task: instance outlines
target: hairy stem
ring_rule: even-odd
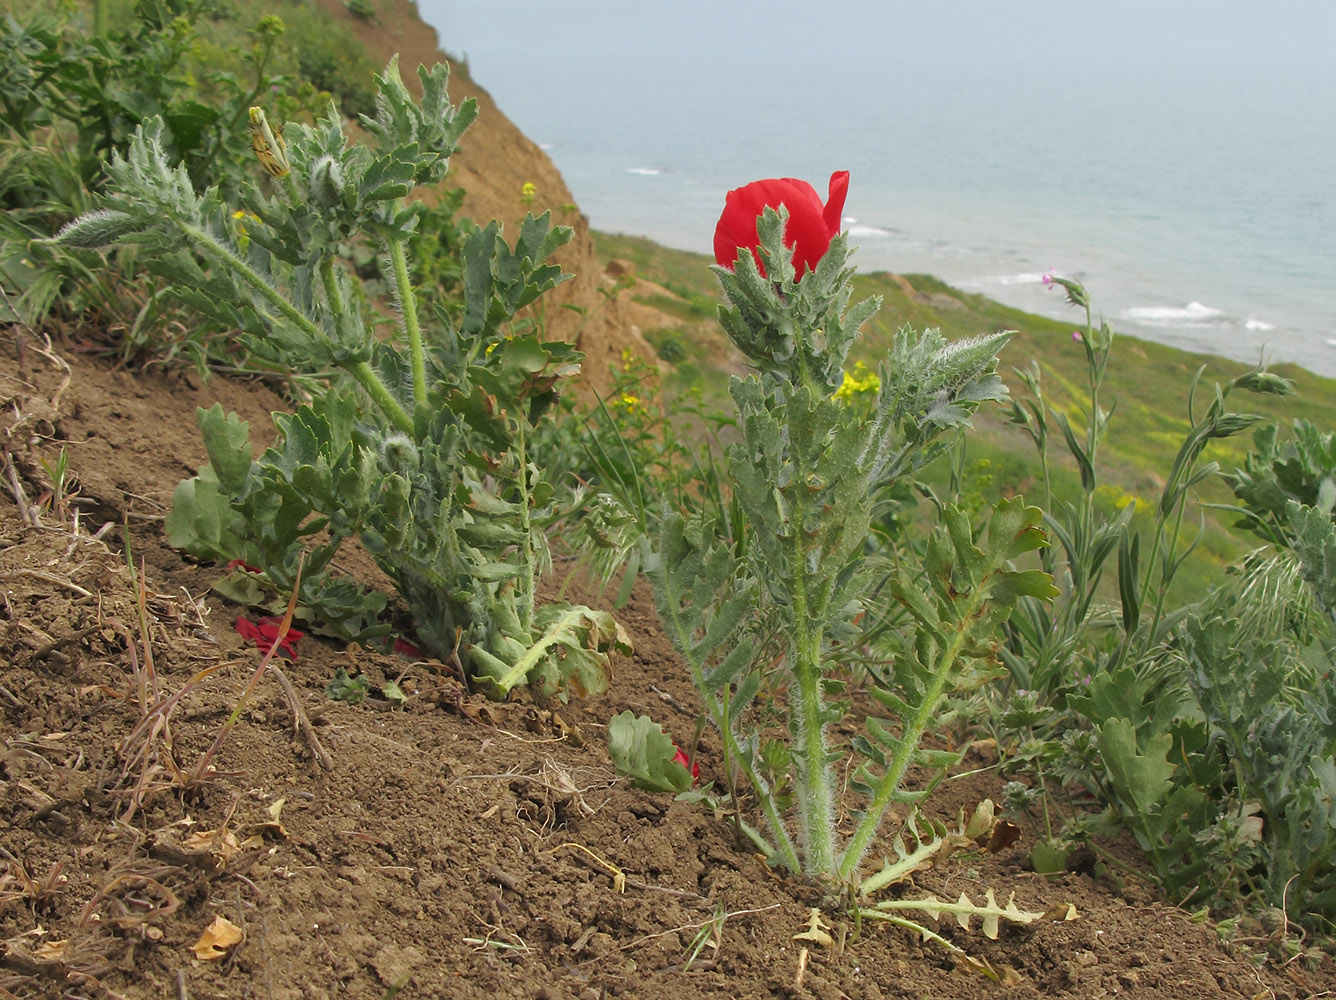
[[[803,837],[805,867],[809,874],[833,874],[835,864],[834,831],[835,822],[832,783],[824,734],[821,661],[822,631],[808,617],[808,597],[803,570],[805,561],[802,532],[795,526],[803,523],[802,510],[794,510],[794,580],[792,637],[788,653],[791,671],[797,682],[790,690],[790,709],[795,740],[795,778]]]
[[[427,391],[424,352],[420,325],[417,313],[415,292],[409,276],[403,242],[396,238],[388,236],[385,241],[391,262],[402,319],[403,330],[409,345],[413,381],[414,421],[421,435],[425,433],[425,425],[428,417],[427,404]]]
[[[276,289],[227,246],[210,234],[188,223],[178,223],[183,232],[193,240],[201,251],[235,273],[284,317],[314,340],[324,342],[328,339],[324,331],[302,312],[295,307]],[[405,434],[414,434],[413,421],[394,398],[368,363],[364,361],[349,361],[342,364],[393,424]]]
[[[846,881],[850,879],[877,832],[884,814],[900,787],[904,774],[911,762],[923,734],[933,719],[937,705],[944,694],[948,680],[968,638],[970,624],[984,603],[982,588],[977,588],[973,597],[959,621],[948,645],[943,650],[923,698],[911,717],[906,720],[894,753],[882,777],[876,784],[874,794],[854,834],[843,851],[837,872],[839,879]]]
[[[531,509],[532,496],[528,479],[529,473],[527,459],[525,427],[525,418],[522,413],[516,416],[515,452],[517,463],[517,484],[520,495],[520,526],[522,535],[521,550],[522,571],[518,579],[520,590],[519,595],[518,610],[521,626],[526,633],[530,630],[535,606],[535,565],[536,559],[532,531]]]

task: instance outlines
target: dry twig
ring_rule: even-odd
[[[309,748],[324,769],[333,770],[334,762],[319,740],[300,700],[300,696],[281,668],[271,662],[268,669],[277,678],[294,718],[294,727],[305,739]]]

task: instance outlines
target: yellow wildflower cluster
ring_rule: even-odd
[[[530,181],[525,181],[521,188],[521,202],[528,205],[533,203],[536,197],[537,192],[536,185]]]
[[[857,361],[852,369],[844,372],[842,385],[834,392],[834,397],[846,403],[851,403],[857,396],[865,394],[876,393],[881,387],[880,379],[876,372],[869,370],[863,361]]]
[[[1152,503],[1126,490],[1115,484],[1103,483],[1096,487],[1095,493],[1098,500],[1109,505],[1113,511],[1122,511],[1129,503],[1135,505],[1135,513],[1140,514],[1150,510]]]
[[[613,401],[613,406],[623,410],[628,414],[633,414],[644,409],[642,401],[639,397],[629,393],[623,393]]]

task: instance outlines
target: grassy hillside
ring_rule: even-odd
[[[1136,499],[1139,523],[1146,526],[1190,423],[1187,409],[1193,378],[1204,365],[1194,404],[1198,419],[1213,396],[1213,387],[1248,370],[1247,366],[1217,357],[1193,354],[1121,334],[1116,338],[1101,396],[1104,408],[1114,410],[1109,434],[1098,457],[1098,501],[1112,513]],[[1084,325],[1084,312],[1073,307],[1068,322],[1021,312],[980,295],[961,292],[930,276],[872,273],[856,279],[857,295],[881,295],[884,302],[853,359],[873,363],[901,326],[934,327],[953,338],[1001,330],[1017,331],[1003,356],[1007,381],[1014,394],[1024,389],[1013,370],[1037,365],[1046,400],[1066,415],[1079,436],[1085,430],[1088,377],[1085,352],[1071,335]],[[627,260],[641,282],[629,294],[666,315],[664,325],[644,335],[672,365],[666,384],[673,392],[696,392],[725,408],[728,347],[713,314],[719,299],[708,256],[662,247],[644,238],[597,233],[596,242],[602,261]],[[1027,434],[1007,423],[1000,407],[982,417],[964,463],[966,491],[980,499],[1020,493],[1039,499],[1042,478],[1036,452]],[[1295,382],[1294,397],[1233,395],[1233,407],[1286,423],[1302,416],[1325,428],[1336,427],[1336,382],[1290,364],[1274,370]],[[1226,529],[1230,515],[1201,507],[1206,529],[1199,552],[1206,557],[1185,567],[1180,583],[1184,599],[1199,595],[1252,542]],[[1080,485],[1077,468],[1055,427],[1051,429],[1050,462],[1055,496],[1074,497]],[[1204,456],[1227,472],[1240,463],[1252,444],[1249,434],[1212,442]],[[1198,497],[1207,503],[1228,503],[1233,495],[1218,478],[1203,484]],[[1091,290],[1098,324],[1098,288]]]

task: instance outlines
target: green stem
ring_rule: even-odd
[[[883,816],[899,787],[921,738],[934,717],[935,709],[943,694],[955,663],[966,644],[970,625],[985,600],[978,588],[963,614],[949,645],[944,649],[938,665],[918,707],[910,718],[906,720],[896,749],[853,836],[843,851],[836,875],[842,881],[849,881],[875,836]]]
[[[792,586],[791,635],[788,653],[789,670],[797,683],[790,687],[790,724],[794,739],[795,786],[799,808],[805,870],[809,874],[832,875],[835,871],[836,860],[835,837],[834,776],[829,762],[825,736],[822,661],[824,633],[813,598],[818,595],[809,594],[805,568],[807,559],[802,528],[808,517],[801,495],[795,498],[790,517],[793,547],[791,557]],[[799,350],[794,388],[787,405],[794,406],[801,397],[806,407],[823,396],[823,387],[814,386],[805,351]],[[790,456],[797,466],[794,473],[796,481],[806,480],[805,455],[795,452]]]
[[[796,875],[802,869],[796,848],[785,825],[778,805],[768,783],[743,754],[727,714],[720,715],[717,700],[710,699],[711,703],[708,707],[724,738],[726,753],[733,758],[755,792],[768,825],[776,840],[776,854],[787,868]],[[704,691],[703,681],[697,668],[693,667],[693,673],[698,690]]]
[[[1172,581],[1172,572],[1167,573],[1162,571],[1160,585],[1151,627],[1144,640],[1142,654],[1149,651],[1161,621],[1169,587]],[[1187,502],[1187,496],[1185,491],[1178,504],[1173,526],[1168,541],[1168,546],[1164,558],[1165,562],[1171,561],[1177,549]],[[1153,570],[1153,563],[1148,569]]]
[[[412,419],[390,392],[367,361],[348,361],[340,364],[352,376],[398,430],[410,436],[414,433],[414,425]]]
[[[525,419],[522,413],[516,419],[515,449],[518,467],[517,483],[520,495],[520,515],[522,569],[519,579],[520,586],[518,611],[522,628],[527,634],[532,624],[535,602],[535,565],[536,559],[532,535],[531,506],[532,495],[528,481],[528,474],[525,427]]]
[[[94,0],[94,13],[93,32],[95,37],[105,37],[109,29],[109,14],[108,10],[109,0]]]
[[[387,236],[385,242],[390,256],[403,323],[403,329],[409,346],[413,381],[414,421],[420,436],[425,436],[428,409],[424,351],[416,304],[415,292],[409,276],[403,243],[399,239]]]
[[[727,703],[721,705],[719,696],[706,682],[700,662],[694,655],[685,656],[694,685],[701,694],[705,709],[715,723],[724,741],[725,755],[734,761],[755,792],[766,821],[776,840],[775,854],[790,871],[796,874],[802,870],[797,851],[783,820],[779,806],[766,780],[753,765],[752,758],[743,752],[732,726],[731,712]],[[673,593],[665,604],[668,610],[664,617],[664,624],[679,641],[679,649],[691,649],[690,631],[681,620],[677,610],[681,606],[677,595]]]
[[[335,265],[333,257],[324,257],[319,266],[319,272],[331,313],[335,319],[335,327],[338,328],[339,322],[345,313],[345,307],[334,270]]]
[[[803,535],[797,526],[803,523],[802,510],[794,510],[793,515],[794,554],[793,631],[788,656],[796,684],[790,688],[790,709],[795,731],[795,778],[803,837],[806,871],[810,874],[833,874],[835,862],[834,835],[835,821],[831,771],[824,737],[821,658],[821,632],[808,617],[808,598],[804,571]]]
[[[315,341],[327,343],[329,338],[312,320],[299,310],[233,251],[209,233],[187,223],[177,223],[182,231],[196,243],[200,250],[231,270],[271,305],[280,314]],[[379,407],[387,418],[402,432],[411,435],[414,430],[413,421],[389,392],[369,364],[364,361],[340,363],[353,377]]]

